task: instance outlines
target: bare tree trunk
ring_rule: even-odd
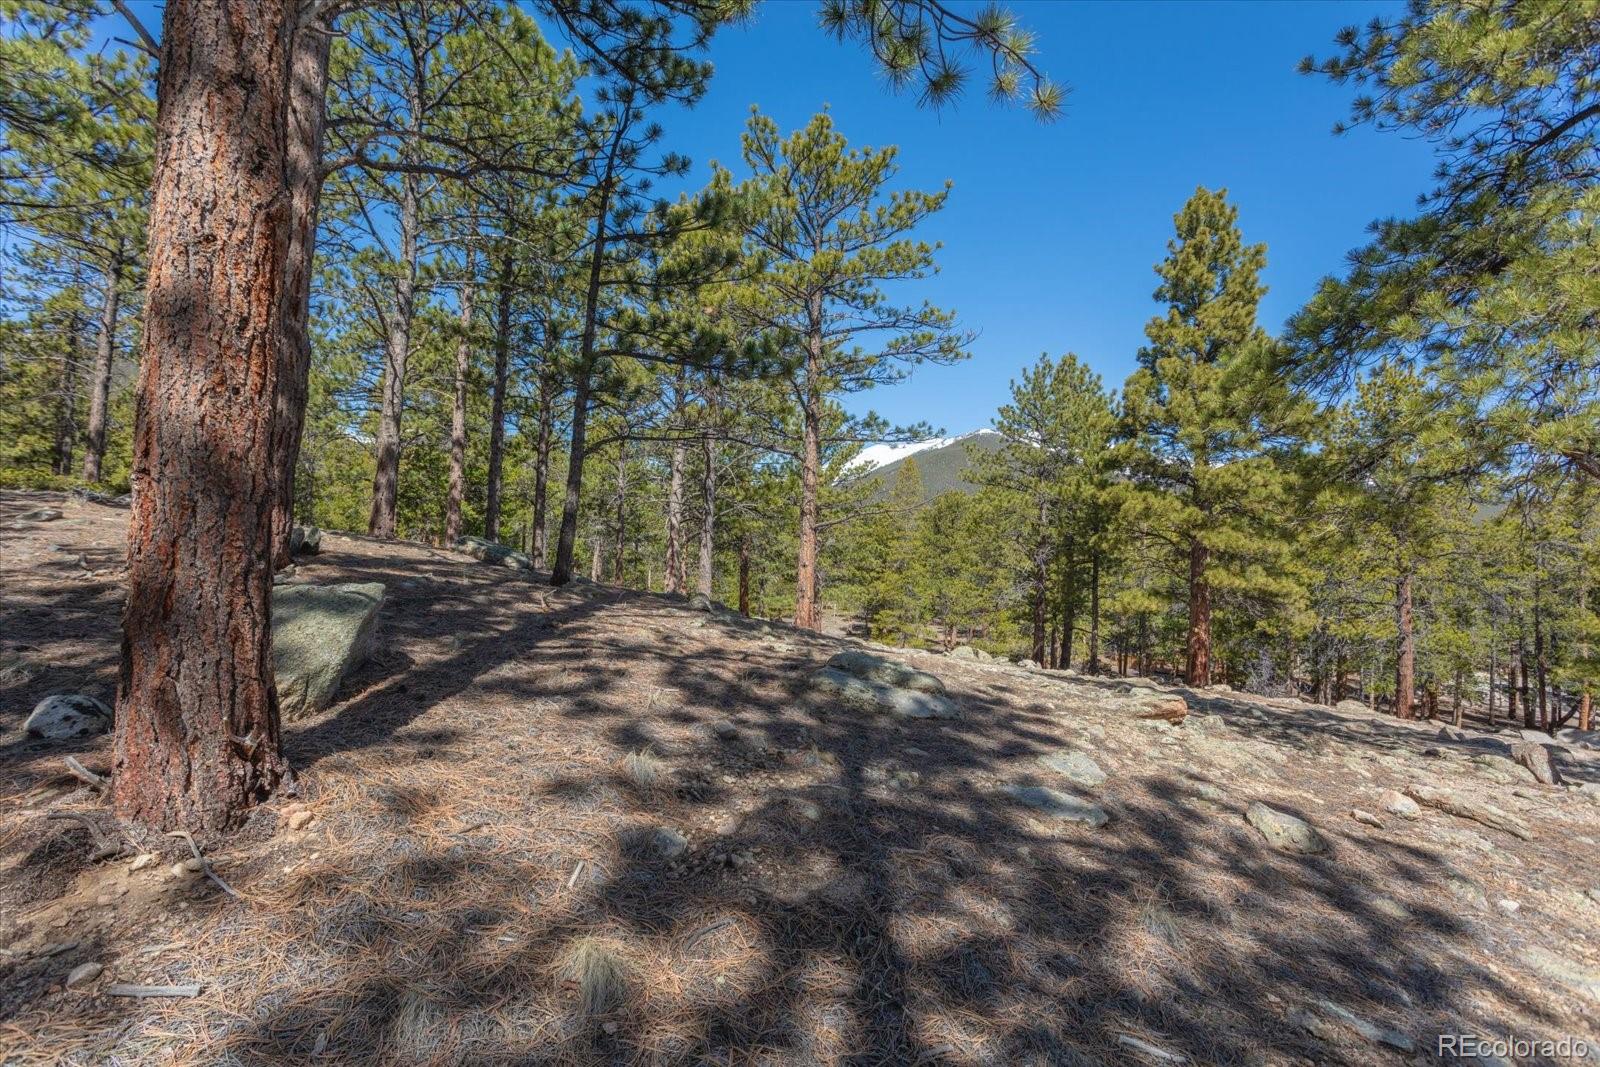
[[[447,545],[452,545],[461,537],[463,529],[462,517],[466,478],[467,427],[467,405],[471,349],[470,333],[474,308],[475,288],[475,261],[473,251],[469,246],[465,258],[463,283],[459,298],[459,322],[460,336],[457,343],[454,373],[448,483],[444,539]]]
[[[1535,570],[1533,608],[1534,649],[1539,728],[1548,731],[1552,727],[1547,696],[1548,669],[1546,644],[1543,626],[1543,615],[1541,599],[1541,583],[1537,577],[1538,571],[1542,566],[1542,558]]]
[[[1507,705],[1508,723],[1515,724],[1518,712],[1517,669],[1518,649],[1512,649],[1508,655],[1507,674],[1507,688],[1508,692]]]
[[[294,5],[282,0],[169,0],[164,11],[149,241],[149,273],[134,435],[127,594],[118,692],[112,794],[117,816],[155,829],[183,828],[207,837],[239,825],[249,808],[270,795],[287,771],[281,750],[270,634],[271,556],[277,486],[273,425],[281,358],[292,195],[287,179],[285,129]]]
[[[598,306],[607,236],[606,229],[616,157],[616,149],[625,128],[620,123],[612,141],[612,149],[600,187],[600,194],[585,297],[584,325],[574,383],[574,402],[565,493],[555,561],[550,583],[558,587],[571,579],[581,493],[582,473],[585,456],[586,429],[597,332]]]
[[[309,323],[315,240],[323,181],[322,159],[332,30],[325,20],[302,14],[298,19],[291,44],[285,158],[290,210],[286,272],[283,293],[281,364],[274,406],[272,450],[277,475],[272,554],[275,569],[289,564],[295,488],[308,390],[311,348]]]
[[[740,537],[738,552],[738,609],[741,615],[750,617],[750,586],[749,579],[750,575],[751,539],[747,531]]]
[[[600,539],[597,537],[593,540],[590,573],[591,581],[598,583],[601,579],[601,552]]]
[[[504,448],[505,401],[509,371],[509,358],[513,294],[513,263],[507,255],[502,261],[498,281],[498,293],[494,368],[491,401],[490,431],[485,514],[485,538],[492,542],[499,542]]]
[[[554,417],[555,391],[551,375],[546,371],[540,375],[540,392],[531,523],[531,562],[536,569],[543,569],[546,563],[546,517],[549,469]]]
[[[716,475],[717,447],[714,439],[708,435],[702,439],[701,519],[698,556],[697,591],[709,598],[713,591],[717,480]]]
[[[1099,669],[1098,663],[1100,640],[1100,552],[1096,550],[1091,553],[1091,607],[1088,658],[1088,669],[1095,674]]]
[[[375,537],[392,538],[396,535],[398,484],[405,382],[411,346],[411,332],[415,309],[415,285],[418,256],[419,200],[417,176],[407,172],[401,178],[402,192],[399,216],[399,228],[402,262],[394,282],[393,303],[385,317],[387,332],[384,367],[381,385],[381,412],[376,444],[376,466],[368,533]]]
[[[686,460],[686,446],[680,441],[675,441],[672,446],[669,463],[670,470],[666,514],[665,591],[672,594],[684,593],[685,583],[682,537],[682,523],[684,499],[684,468]]]
[[[625,586],[625,575],[627,516],[626,441],[619,441],[617,451],[616,478],[616,536],[614,554],[614,572],[616,585]]]
[[[1396,597],[1395,602],[1398,637],[1394,705],[1394,713],[1398,718],[1411,719],[1414,715],[1415,692],[1415,642],[1412,593],[1413,579],[1408,570],[1404,570],[1396,585]]]
[[[1197,537],[1190,541],[1189,614],[1187,645],[1186,681],[1189,686],[1204,687],[1211,685],[1211,589],[1205,573],[1209,562],[1209,550]]]
[[[119,312],[122,259],[122,243],[119,239],[104,272],[99,334],[97,340],[96,356],[90,380],[87,431],[87,444],[82,473],[83,480],[91,483],[100,481],[106,445],[107,412],[115,349],[115,334]]]
[[[821,450],[821,404],[816,392],[821,374],[822,340],[820,326],[815,326],[808,339],[807,362],[808,392],[802,407],[803,435],[801,462],[801,492],[796,587],[795,625],[801,629],[820,630],[820,607],[817,602],[818,532]],[[820,321],[820,315],[813,315],[813,323]]]

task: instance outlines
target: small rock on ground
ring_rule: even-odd
[[[1096,828],[1103,826],[1109,821],[1110,815],[1104,808],[1062,792],[1045,787],[1013,784],[1002,787],[1002,791],[1013,800],[1061,820],[1080,823]]]
[[[1258,802],[1250,805],[1246,813],[1246,820],[1260,832],[1273,847],[1283,851],[1304,854],[1314,854],[1326,851],[1327,843],[1316,830],[1303,820]]]

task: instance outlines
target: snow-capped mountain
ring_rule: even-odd
[[[855,464],[863,473],[890,465],[912,455],[934,449],[939,449],[983,435],[999,436],[995,430],[982,428],[959,436],[935,438],[914,442],[888,443],[867,446],[856,458]]]
[[[991,453],[1000,447],[1003,438],[995,431],[985,428],[957,436],[934,438],[918,442],[874,445],[862,451],[854,470],[887,489],[892,483],[905,460],[914,456],[923,488],[923,498],[928,501],[949,490],[970,491],[974,485],[965,477],[970,461],[969,448]]]

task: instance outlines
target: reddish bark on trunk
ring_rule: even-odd
[[[1187,646],[1186,681],[1191,686],[1203,687],[1211,684],[1211,590],[1206,575],[1210,551],[1197,538],[1190,542],[1189,615]]]
[[[250,807],[269,795],[286,772],[280,742],[270,638],[271,553],[277,485],[272,433],[279,378],[291,205],[284,140],[294,6],[283,0],[169,0],[164,12],[143,350],[135,419],[126,603],[116,719],[113,803],[118,816],[159,830],[180,827],[208,836],[238,825]]]
[[[1397,717],[1410,720],[1414,716],[1415,642],[1412,594],[1412,576],[1406,572],[1398,581],[1396,587],[1396,609],[1398,640],[1394,710]]]

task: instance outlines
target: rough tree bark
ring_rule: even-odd
[[[106,443],[107,412],[115,349],[115,334],[119,313],[121,276],[123,265],[123,242],[119,239],[106,264],[103,279],[100,324],[95,361],[90,376],[86,448],[82,473],[83,480],[91,483],[100,481]]]
[[[459,321],[460,337],[457,342],[454,374],[448,479],[444,538],[447,545],[452,545],[461,537],[463,530],[463,503],[465,494],[467,435],[467,403],[471,349],[470,333],[474,309],[475,289],[474,275],[475,259],[470,247],[465,257],[464,280],[459,298]]]
[[[738,549],[738,609],[741,615],[750,617],[750,580],[751,542],[750,534],[746,532],[740,538]]]
[[[717,455],[716,442],[708,435],[702,439],[701,520],[699,542],[697,591],[709,598],[712,594],[714,571],[714,547],[716,512],[716,467]]]
[[[53,474],[65,476],[72,472],[74,450],[77,431],[77,405],[80,355],[83,345],[83,328],[78,316],[73,315],[70,323],[68,352],[62,362],[62,372],[58,392],[55,425]]]
[[[799,514],[799,541],[797,558],[795,624],[799,629],[820,630],[820,608],[817,602],[818,531],[821,451],[821,398],[818,392],[821,384],[823,345],[820,296],[813,296],[809,302],[809,327],[807,337],[805,387],[802,408],[801,496]]]
[[[545,371],[539,377],[539,402],[531,525],[531,562],[536,569],[543,569],[546,563],[547,540],[546,521],[549,470],[554,417],[555,385],[552,375]]]
[[[1402,566],[1402,574],[1396,584],[1395,603],[1398,639],[1394,704],[1394,714],[1401,719],[1410,719],[1414,717],[1415,639],[1413,613],[1413,578],[1409,571]]]
[[[1090,624],[1088,659],[1088,671],[1098,674],[1099,668],[1098,662],[1100,639],[1100,559],[1098,551],[1091,552],[1091,591]]]
[[[272,551],[274,568],[289,564],[296,470],[298,465],[308,388],[311,348],[309,323],[315,240],[323,181],[322,157],[332,31],[326,20],[306,12],[298,17],[290,46],[285,163],[290,215],[283,299],[280,369],[274,405],[272,448],[276,473]]]
[[[183,828],[208,837],[238,825],[250,807],[268,796],[286,773],[280,742],[270,638],[271,553],[276,482],[272,432],[279,376],[292,196],[287,180],[285,132],[294,5],[285,0],[169,0],[164,12],[149,242],[149,275],[135,419],[128,560],[129,575],[116,715],[112,797],[118,816],[157,829]]]
[[[665,591],[670,594],[682,594],[685,588],[685,570],[682,540],[682,521],[684,501],[684,470],[686,459],[686,447],[681,441],[673,442],[670,454],[666,516],[665,581]]]
[[[1187,642],[1186,683],[1191,686],[1204,687],[1211,685],[1211,587],[1206,575],[1210,551],[1197,537],[1190,541],[1189,610]]]
[[[491,394],[491,414],[485,514],[485,537],[490,541],[499,542],[504,454],[505,420],[505,401],[509,371],[509,360],[513,294],[513,262],[507,255],[502,261],[497,282],[498,289],[494,372]]]

